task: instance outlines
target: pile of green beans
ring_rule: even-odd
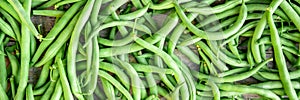
[[[265,99],[279,100],[283,99],[298,100],[300,96],[300,16],[300,0],[0,0],[0,65],[0,100],[72,100],[76,99],[83,100],[120,100],[160,100],[193,100],[212,99],[216,100]],[[53,25],[37,24],[33,19],[40,16],[53,19]],[[49,31],[44,31],[42,27],[51,27]],[[256,95],[255,97],[248,96],[249,94]]]

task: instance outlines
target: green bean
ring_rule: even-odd
[[[120,7],[129,1],[130,0],[113,0],[109,5],[100,12],[100,19],[106,18],[107,16],[111,15],[112,12],[115,11]]]
[[[35,89],[34,88],[33,95],[40,95],[44,94],[44,93],[50,85],[52,82],[48,82],[43,86],[39,88]]]
[[[272,44],[273,46],[275,59],[277,67],[279,71],[279,75],[282,83],[284,87],[284,89],[286,93],[289,97],[289,98],[293,99],[297,99],[297,96],[295,91],[292,86],[289,74],[288,75],[288,70],[286,66],[286,63],[284,59],[285,59],[283,54],[281,46],[281,42],[278,40],[280,39],[278,33],[278,32],[272,18],[271,19],[272,13],[270,12],[274,9],[272,8],[268,9],[267,10],[267,20],[270,27],[270,32]],[[284,4],[285,0],[283,3]]]
[[[47,16],[52,17],[62,17],[65,13],[65,11],[55,10],[33,10],[33,15]]]
[[[248,45],[246,56],[247,54],[247,60],[250,66],[251,69],[254,65],[255,63],[253,56],[253,54],[251,52],[251,47],[250,49],[252,38],[250,38],[248,42],[248,43],[247,47]]]
[[[228,46],[231,52],[240,60],[241,60],[240,55],[238,49],[238,45],[237,41],[238,43],[238,38],[237,38],[233,40],[228,43]]]
[[[232,58],[227,56],[222,52],[221,53],[218,49],[218,45],[216,41],[207,41],[209,46],[212,50],[217,56],[218,57],[223,61],[228,64],[234,66],[240,67],[244,67],[249,66],[248,62],[244,61],[241,61],[237,59]]]
[[[179,85],[175,87],[175,89],[171,92],[173,93],[169,94],[172,100],[179,100],[179,91],[181,87],[182,87],[184,83],[180,83]]]
[[[233,75],[222,77],[209,76],[198,72],[192,71],[193,76],[194,76],[200,79],[207,79],[212,80],[217,83],[232,82],[242,80],[251,76],[256,73],[259,69],[263,67],[263,66],[274,59],[271,58],[269,59],[268,59],[259,64],[254,68],[251,70],[247,72],[242,73],[239,75]]]
[[[99,70],[99,73],[98,73],[100,77],[104,78],[114,85],[120,92],[124,94],[125,97],[129,100],[133,100],[133,99],[128,91],[116,80],[114,79],[116,78],[114,78],[107,73],[101,70]]]
[[[274,100],[280,100],[280,99],[277,95],[272,92],[273,91],[257,88],[252,87],[248,86],[242,85],[224,84],[218,84],[218,85],[221,90],[228,91],[236,92],[245,93],[249,93],[258,94],[262,96],[267,97]]]
[[[296,59],[293,54],[288,51],[284,50],[283,53],[287,60],[288,61],[293,65],[296,63]]]
[[[32,84],[28,84],[26,90],[26,100],[34,100],[33,89],[33,88]]]
[[[17,40],[17,39],[14,32],[13,31],[10,25],[7,23],[1,18],[0,19],[0,23],[1,27],[0,28],[3,32],[4,33],[9,36],[16,40]]]
[[[136,71],[147,72],[155,73],[164,74],[173,74],[174,73],[173,70],[169,69],[160,68],[155,66],[142,64],[135,63],[131,63],[131,64]]]
[[[204,85],[199,82],[199,83],[196,84],[196,88],[199,90],[206,91],[211,91],[211,87],[210,87],[206,85]],[[198,95],[198,92],[197,93]]]
[[[178,83],[183,83],[185,80],[185,78],[183,77],[181,72],[178,66],[174,60],[172,60],[172,59],[168,54],[164,52],[160,49],[141,39],[137,37],[135,37],[135,42],[144,47],[145,48],[146,48],[150,50],[160,56],[170,68],[174,70],[175,73],[174,74],[175,78]],[[185,90],[186,86],[186,84],[180,89],[182,96],[182,98],[189,98],[187,97],[188,91]]]
[[[104,94],[106,95],[107,99],[112,100],[116,100],[114,90],[114,88],[110,82],[109,84],[109,81],[104,78],[101,78],[101,80],[103,87]]]
[[[97,40],[97,37],[94,37],[92,41],[92,48],[93,46],[92,51],[93,51],[92,62],[91,67],[92,65],[91,72],[91,81],[89,81],[88,88],[89,91],[87,91],[91,93],[89,94],[91,94],[89,99],[94,99],[90,97],[93,97],[93,94],[97,85],[98,73],[99,66],[99,62],[102,62],[99,59],[99,48]]]
[[[206,15],[208,15],[222,12],[232,8],[235,7],[243,2],[247,2],[248,0],[243,1],[237,0],[233,1],[230,1],[225,3],[225,4],[213,7],[214,8],[209,7],[199,8],[201,9],[197,8],[186,8],[186,11],[190,12],[192,11],[196,11],[201,14]],[[199,12],[200,11],[202,12]]]
[[[186,28],[186,26],[182,23],[175,27],[174,30],[171,35],[170,40],[168,44],[168,53],[171,54],[172,54],[180,37],[183,32]],[[197,17],[197,14],[192,13],[187,16],[189,21],[190,22]],[[189,43],[188,41],[187,43]]]
[[[0,5],[0,7],[12,16],[19,22],[21,22],[17,12],[14,10],[13,6],[8,3],[7,1],[1,0],[0,3],[3,5]]]
[[[162,81],[166,86],[167,87],[172,90],[176,89],[175,88],[168,78],[167,78],[166,74],[159,74],[159,76]],[[155,65],[161,68],[165,68],[163,67],[165,66],[162,60],[158,55],[154,55],[154,59],[153,57],[154,61],[153,60],[154,65]],[[160,42],[156,44],[159,49],[163,49],[165,40],[163,37],[163,39],[159,41]]]
[[[30,54],[26,54],[30,52],[30,35],[31,35],[28,27],[29,25],[22,21],[23,23],[21,25],[21,43],[20,48],[24,48],[22,49],[21,50],[21,63],[20,61],[21,67],[20,72],[19,76],[20,75],[19,79],[20,79],[17,91],[15,98],[16,100],[20,100],[24,97],[25,91],[27,84],[28,80],[28,76],[30,59]],[[24,2],[24,10],[21,4],[17,1],[13,0],[15,1],[8,1],[11,3],[18,3],[14,6],[15,9],[17,4],[20,8],[18,8],[19,10],[21,9],[23,13],[21,14],[19,12],[19,15],[27,15],[28,18],[28,14],[31,10],[30,6],[31,4],[31,0],[26,0],[28,1]],[[34,26],[33,27],[35,30]],[[26,9],[26,13],[25,11]]]
[[[200,21],[202,22],[196,25],[198,27],[199,27],[207,25],[210,23],[214,22],[215,21],[219,21],[217,20],[221,19],[234,15],[239,13],[240,9],[240,7],[238,7],[231,10],[228,10],[222,13],[217,14],[207,18],[202,21]],[[249,4],[248,6],[247,4],[247,9],[249,12],[258,11],[264,11],[268,6],[269,5],[255,4]],[[284,13],[280,10],[278,9],[275,11],[283,13],[284,16]],[[253,14],[249,14],[250,17]]]
[[[0,66],[0,72],[1,76],[0,80],[0,84],[3,89],[6,90],[7,86],[7,75],[9,71],[7,71],[6,66],[5,55],[1,54],[0,57],[0,64],[1,62],[2,66]],[[2,43],[5,36],[5,34],[1,32],[0,35],[0,40]],[[4,51],[3,48],[4,48],[4,44],[0,44],[0,50],[3,51]],[[14,71],[16,72],[12,73],[16,75],[18,73],[14,73],[17,72],[17,68],[13,68],[15,69]]]
[[[125,26],[132,27],[136,29],[146,33],[150,35],[151,35],[151,30],[146,27],[146,26],[139,24],[133,23],[135,22],[127,21],[114,21],[100,26],[98,27],[96,27],[96,28],[90,35],[86,42],[83,46],[84,47],[86,47],[88,43],[90,43],[92,37],[96,36],[99,32],[100,31],[107,28],[115,26]]]
[[[220,97],[230,97],[240,95],[242,95],[242,93],[236,92],[220,91]],[[213,97],[212,93],[213,94],[212,92],[204,91],[203,92],[197,91],[197,95],[209,97]],[[221,99],[223,100],[223,98]]]
[[[52,40],[46,40],[42,41],[37,50],[31,61],[33,64],[37,62],[37,61],[40,57],[45,49],[52,43],[54,38],[61,32],[64,27],[65,26],[67,25],[69,20],[71,20],[79,9],[84,3],[83,1],[81,2],[75,3],[74,5],[70,7],[68,11],[65,12],[65,13],[60,19],[53,27],[50,31],[45,38],[50,39]]]
[[[132,37],[137,34],[135,32],[131,32],[128,36],[122,39],[116,40],[110,40],[100,37],[97,38],[99,43],[107,46],[122,46],[127,44],[133,41],[133,38]]]
[[[158,94],[164,97],[165,98],[169,98],[168,100],[171,98],[168,97],[168,91],[162,87],[160,86],[156,87],[158,88]]]
[[[3,89],[2,85],[0,85],[0,96],[1,94],[0,99],[5,100],[9,100],[9,99],[6,93],[4,87]]]
[[[263,60],[266,60],[266,49],[265,44],[263,44],[259,46],[260,50],[260,53]]]
[[[220,91],[218,87],[214,82],[210,81],[208,81],[208,84],[211,86],[213,94],[214,100],[220,100],[221,95],[220,97]]]
[[[59,100],[61,96],[63,93],[62,86],[61,85],[61,81],[58,80],[56,83],[54,91],[51,97],[51,100]]]
[[[176,26],[178,22],[178,18],[175,14],[171,14],[170,16],[169,14],[169,20],[166,22],[165,22],[164,26],[153,35],[145,40],[150,43],[152,44],[156,43],[160,40],[168,35],[172,29]],[[100,50],[99,55],[101,57],[108,57],[117,55],[124,54],[141,50],[145,47],[143,47],[141,46],[136,43],[132,43],[134,44],[129,44],[124,46],[111,48],[104,48]],[[130,50],[126,50],[129,48],[131,48]]]
[[[20,33],[19,26],[16,20],[8,13],[1,9],[0,10],[0,11],[5,18],[7,19],[10,24],[12,28],[12,30],[13,30],[17,40],[18,41],[20,42]],[[9,30],[8,28],[7,30]]]
[[[154,78],[152,73],[150,72],[145,72],[145,74],[144,72],[147,83],[148,86],[147,87],[149,88],[150,92],[150,94],[157,95],[158,95],[157,91],[157,87],[156,82]],[[133,53],[133,54],[135,57],[137,61],[138,62],[142,64],[146,64],[145,65],[149,64],[147,60],[145,58],[141,58],[137,57],[138,54],[137,53]],[[133,68],[135,66],[131,64]],[[145,98],[146,98],[146,94],[145,96],[142,97]]]
[[[50,67],[52,63],[52,60],[49,61],[44,65],[38,80],[37,83],[36,82],[34,89],[35,87],[35,89],[40,87],[44,85],[46,82],[48,78],[49,74]]]
[[[290,6],[292,6],[292,8],[298,13],[296,14],[300,14],[300,8],[295,4],[289,1]]]
[[[197,48],[203,50],[203,51],[211,60],[213,64],[215,64],[218,69],[222,72],[228,70],[228,69],[224,62],[221,61],[216,58],[218,58],[208,47],[207,49],[208,46],[204,43],[201,41],[197,42],[196,43]]]
[[[182,53],[189,58],[191,62],[198,64],[200,64],[200,59],[199,58],[190,48],[181,46],[177,46],[177,49]]]
[[[181,41],[182,42],[177,45],[180,46],[187,46],[195,43],[203,39],[201,38],[200,38],[197,36],[192,36],[192,37],[185,40]]]
[[[265,89],[282,89],[283,87],[282,83],[280,82],[282,81],[270,81],[261,83],[253,84],[251,86],[257,87]],[[292,86],[296,89],[300,89],[300,83],[296,81],[292,81]]]
[[[61,1],[62,0],[51,0],[38,7],[38,9],[44,9],[52,6]]]
[[[58,35],[57,41],[54,41],[47,50],[44,55],[43,58],[36,63],[35,64],[34,66],[41,66],[43,65],[55,56],[63,45],[65,44],[72,34],[70,33],[72,32],[79,15],[77,13],[76,15],[72,20],[68,26],[63,30],[59,36]],[[59,40],[61,41],[58,41]],[[35,55],[36,57],[36,54]]]
[[[30,19],[30,15],[27,13],[26,12],[30,11],[30,9],[24,8],[22,6],[20,2],[16,0],[8,0],[8,2],[12,5],[14,9],[17,13],[19,16],[19,17],[23,24],[27,26],[28,28],[37,39],[41,39],[41,36],[36,29]],[[30,8],[31,6],[31,2],[30,5],[27,7]]]
[[[74,99],[72,93],[70,89],[69,83],[67,77],[66,72],[64,68],[63,63],[59,57],[56,59],[58,70],[59,70],[61,86],[64,93],[63,92],[64,99],[65,99],[69,100]],[[63,52],[60,53],[63,54]]]
[[[121,69],[117,66],[113,64],[105,62],[100,62],[100,69],[111,72],[112,73],[116,74],[117,77],[119,77],[120,81],[125,87],[127,89],[129,89],[130,85],[129,87],[130,83],[129,85],[130,82],[129,79],[125,73],[124,73],[122,69]]]
[[[139,78],[137,73],[130,64],[115,58],[113,58],[113,61],[116,61],[118,65],[125,69],[127,73],[131,73],[129,75],[131,79],[132,88],[133,92],[133,96],[135,100],[136,99],[138,100],[142,98],[141,93],[142,93],[141,90],[145,88],[141,82],[142,82],[140,78]]]
[[[248,68],[237,68],[224,72],[217,74],[218,77],[224,77],[235,74],[247,71]]]
[[[15,84],[14,80],[15,82],[14,76],[12,76],[9,78],[10,82],[11,89],[12,95],[12,99],[14,99],[16,92],[15,91],[16,89]],[[0,91],[1,91],[1,90],[0,89]]]
[[[297,15],[297,11],[296,13],[295,11],[290,5],[287,1],[284,0],[280,5],[281,8],[285,13],[291,20],[297,28],[299,32],[300,30],[300,23],[296,22],[300,20],[300,17],[299,16],[295,16],[293,15]],[[276,9],[275,7],[274,9]]]
[[[53,73],[53,77],[50,82],[51,82],[49,86],[43,95],[42,94],[41,100],[43,100],[48,99],[46,100],[50,99],[50,98],[53,93],[55,86],[56,88],[56,83],[59,82],[60,82],[59,79],[59,72],[56,70],[54,70]]]
[[[95,94],[100,100],[104,100],[105,98],[103,97],[105,97],[103,92],[99,90],[101,89],[100,88],[98,84],[97,87],[95,90]]]
[[[234,22],[237,18],[237,16],[230,18],[220,22],[221,23],[212,27],[210,27],[207,29],[204,30],[206,31],[210,31],[211,32],[220,30],[224,27],[228,26]],[[249,15],[250,17],[250,14]]]
[[[211,62],[209,60],[207,57],[201,50],[200,48],[198,48],[198,52],[200,56],[204,60],[205,63],[204,64],[206,64],[208,68],[212,69],[210,70],[212,75],[217,75],[217,72],[215,68]],[[203,63],[202,64],[203,64]]]
[[[281,33],[280,36],[285,38],[296,42],[300,42],[300,38],[299,40],[300,36],[297,34],[299,33],[287,33],[289,34],[285,33]]]
[[[149,7],[149,3],[148,5],[131,13],[122,15],[119,16],[120,20],[130,20],[143,16],[147,11]]]
[[[282,50],[284,50],[297,56],[300,56],[299,52],[300,51],[295,48],[286,46],[282,46]]]
[[[82,0],[67,0],[63,1],[60,1],[54,5],[54,9],[58,9],[57,8],[66,4],[75,3],[80,1]]]

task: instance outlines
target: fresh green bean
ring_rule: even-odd
[[[101,70],[99,70],[99,73],[98,73],[100,77],[104,78],[113,84],[120,92],[124,94],[125,97],[129,100],[133,100],[133,99],[128,91],[116,80],[114,79],[116,78],[114,78],[107,73]]]
[[[8,13],[1,9],[0,10],[0,11],[5,18],[7,19],[11,26],[13,30],[16,37],[17,41],[20,41],[20,34],[19,25],[18,25],[16,20]],[[8,28],[10,27],[6,27]],[[10,29],[6,29],[8,30]]]
[[[65,13],[65,11],[55,10],[33,10],[33,15],[47,16],[52,17],[62,17]]]
[[[34,100],[33,89],[33,88],[32,84],[28,84],[26,90],[26,100]]]
[[[21,49],[21,59],[20,66],[21,64],[20,75],[20,79],[17,91],[15,98],[17,100],[22,100],[20,99],[24,98],[26,86],[27,86],[28,78],[29,67],[30,59],[30,54],[27,53],[30,53],[30,34],[31,36],[28,26],[28,24],[25,24],[25,22],[21,24],[21,43],[23,43],[19,46],[24,49]],[[22,14],[18,13],[20,15],[24,15],[28,17],[28,15],[31,10],[30,6],[31,4],[31,0],[26,0],[28,1],[24,2],[24,9],[19,2],[20,1],[8,1],[11,3],[16,3],[14,7],[15,9],[16,7],[16,5],[20,7],[19,10],[23,10],[20,12],[24,12]],[[33,27],[35,30],[34,26]],[[25,11],[26,9],[26,13]],[[30,20],[29,22],[31,22]]]
[[[61,96],[63,93],[62,86],[61,85],[61,81],[58,80],[56,83],[54,91],[51,97],[51,100],[59,100]]]
[[[12,95],[13,100],[14,98],[16,93],[15,89],[16,91],[15,82],[14,76],[12,76],[9,78],[10,82],[11,89]],[[1,91],[1,90],[0,89],[0,91]]]
[[[281,4],[280,3],[280,7],[291,20],[297,28],[299,32],[300,30],[300,23],[296,22],[299,21],[300,19],[300,17],[298,16],[293,16],[298,14],[297,13],[291,6],[287,1],[283,0]],[[277,8],[273,8],[271,9],[275,9]]]
[[[50,45],[50,46],[45,53],[42,59],[36,63],[35,64],[34,66],[41,66],[43,65],[55,56],[62,47],[67,41],[68,37],[69,39],[71,35],[71,31],[72,32],[79,15],[77,14],[72,20],[68,26],[64,29],[58,37],[57,40],[61,40],[59,41],[55,41],[51,44]],[[35,55],[36,57],[36,52]]]
[[[257,87],[265,89],[282,89],[283,87],[282,83],[279,81],[269,81],[267,82],[259,83],[250,85],[256,87]],[[292,86],[296,89],[300,89],[300,83],[296,81],[292,81]]]
[[[60,1],[54,5],[54,9],[58,9],[57,8],[66,4],[75,3],[80,1],[82,0],[63,0],[65,1]]]
[[[58,21],[53,27],[50,31],[45,38],[49,39],[51,40],[46,40],[42,41],[37,50],[36,51],[36,52],[31,61],[33,65],[35,63],[36,63],[42,54],[45,49],[53,42],[55,37],[61,32],[64,27],[65,26],[67,25],[69,20],[71,20],[79,9],[84,3],[84,1],[76,3],[70,7],[68,11],[65,12],[65,13]]]
[[[17,13],[19,17],[23,24],[27,26],[28,28],[37,39],[41,39],[42,38],[41,36],[36,29],[30,19],[30,15],[27,12],[31,11],[29,10],[31,9],[23,8],[20,2],[16,0],[8,0],[8,2],[12,5],[14,9]],[[31,1],[30,4],[28,7],[29,8],[31,8]]]
[[[181,72],[180,69],[177,68],[179,68],[175,61],[173,60],[172,59],[169,55],[158,48],[152,45],[141,39],[137,37],[135,37],[135,42],[144,47],[150,50],[155,53],[161,57],[162,57],[162,58],[169,67],[173,69],[175,73],[174,74],[175,77],[177,82],[180,83],[184,82],[185,80],[185,78],[183,77]],[[186,90],[184,89],[188,86],[184,85],[183,86],[180,90],[181,90],[182,97],[187,97],[188,99],[187,94],[188,93],[190,93]]]
[[[0,96],[1,94],[0,99],[5,100],[9,100],[9,99],[3,87],[2,86],[1,84],[0,87]]]
[[[60,1],[62,0],[51,0],[38,7],[38,9],[42,9],[50,7],[54,5]]]
[[[228,91],[236,92],[245,93],[249,93],[258,94],[262,96],[267,97],[274,100],[280,100],[280,98],[270,90],[268,90],[257,88],[252,87],[243,85],[236,85],[230,84],[226,83],[228,84],[218,84],[218,85],[221,90]]]
[[[295,91],[292,86],[289,74],[288,75],[288,70],[286,66],[286,63],[284,59],[285,59],[283,54],[281,46],[281,42],[278,40],[280,39],[278,33],[278,32],[271,16],[273,16],[272,15],[271,11],[275,8],[269,8],[271,9],[267,9],[267,18],[268,24],[270,27],[270,32],[272,44],[273,46],[275,59],[277,67],[279,71],[279,75],[282,83],[283,83],[284,89],[286,93],[289,97],[289,98],[294,99],[298,99]],[[284,0],[283,4],[285,2]]]
[[[61,86],[64,93],[63,92],[64,99],[70,99],[68,100],[73,99],[74,99],[72,93],[70,89],[69,83],[67,77],[66,72],[64,68],[63,63],[59,57],[58,57],[56,61],[57,62],[57,66],[59,71],[60,77]],[[60,53],[63,54],[63,53],[64,52]]]
[[[115,93],[114,92],[114,88],[110,82],[109,84],[109,81],[104,78],[101,78],[101,82],[103,86],[103,90],[105,95],[106,95],[107,99],[112,100],[116,100]]]
[[[52,60],[49,61],[44,65],[38,80],[37,83],[36,82],[34,89],[35,87],[35,89],[40,87],[44,85],[46,82],[48,78],[49,74],[50,67],[52,63]]]
[[[169,20],[166,22],[165,22],[164,26],[153,35],[145,40],[150,43],[152,44],[156,43],[162,39],[163,38],[167,36],[173,28],[177,25],[178,21],[178,16],[177,18],[176,14],[173,14],[169,15]],[[135,43],[131,44],[129,44],[124,46],[111,48],[104,48],[100,50],[99,55],[101,57],[108,57],[117,55],[124,54],[141,50],[145,47],[143,47]],[[129,48],[131,48],[130,50],[126,50]]]
[[[48,82],[43,86],[39,88],[35,89],[34,88],[33,95],[40,95],[44,94],[44,93],[50,85],[52,82]]]
[[[0,28],[3,32],[4,33],[9,36],[15,39],[16,40],[17,39],[14,32],[13,31],[10,25],[7,23],[1,18],[0,19],[0,23],[1,27]]]

